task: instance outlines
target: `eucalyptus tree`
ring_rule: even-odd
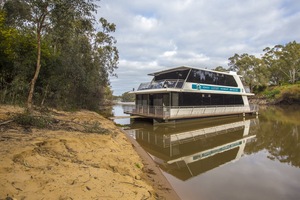
[[[280,68],[281,68],[282,64],[280,60],[280,51],[278,50],[282,48],[282,45],[276,45],[271,49],[270,47],[266,47],[263,51],[265,52],[262,58],[267,68],[270,73],[270,84],[274,85],[278,85],[286,81],[284,80],[286,79]]]
[[[299,79],[300,67],[300,44],[294,41],[285,45],[285,46],[283,49],[283,55],[282,59],[284,60],[285,64],[286,67],[284,71],[283,71],[289,79],[289,81],[293,84]]]
[[[213,70],[221,72],[224,72],[229,71],[222,66],[218,66],[214,69]]]
[[[272,48],[268,47],[264,49],[265,55],[264,53],[263,59],[271,73],[271,81],[275,84],[283,83],[284,82],[295,83],[300,77],[299,72],[300,74],[300,44],[294,41],[284,45],[276,45]]]
[[[8,86],[7,84],[11,78],[11,76],[13,69],[12,64],[13,66],[13,49],[12,45],[13,39],[11,38],[15,38],[16,34],[15,30],[6,26],[5,25],[5,14],[1,9],[0,12],[0,89],[1,93],[0,94],[1,98],[1,102],[5,102],[5,97],[7,93]]]
[[[112,97],[109,80],[110,75],[114,76],[117,66],[119,57],[116,45],[116,39],[111,35],[116,29],[115,24],[109,22],[102,17],[99,21],[101,28],[95,31],[95,25],[97,22],[94,17],[94,13],[97,7],[92,1],[76,0],[72,1],[66,0],[9,0],[4,4],[4,9],[7,15],[6,23],[20,32],[20,37],[17,41],[14,50],[17,56],[12,65],[16,70],[16,74],[10,74],[13,80],[23,80],[21,85],[24,91],[29,91],[27,98],[24,94],[21,99],[27,99],[27,105],[28,109],[32,109],[32,100],[34,95],[36,105],[38,101],[43,105],[62,108],[71,108],[73,109],[84,108],[96,110],[101,103],[106,103],[103,99]],[[14,91],[18,91],[15,87]]]
[[[101,31],[97,32],[95,40],[94,47],[96,55],[99,59],[99,63],[101,68],[103,68],[102,72],[103,74],[101,75],[105,75],[108,79],[108,75],[117,76],[114,72],[118,67],[119,54],[118,50],[116,46],[117,41],[116,40],[112,35],[111,37],[111,33],[115,32],[116,28],[116,24],[110,23],[105,19],[101,17],[99,21],[101,23],[102,29]]]
[[[268,76],[269,74],[264,63],[261,59],[257,58],[253,55],[250,55],[245,53],[241,55],[237,54],[229,58],[229,70],[234,71],[235,71],[240,75],[242,76],[242,80],[249,86],[251,91],[253,91],[253,88],[257,86],[266,85],[268,84]]]
[[[1,102],[3,103],[7,102],[12,103],[22,103],[26,100],[22,97],[26,96],[26,92],[28,88],[28,82],[27,78],[30,73],[30,66],[34,65],[34,61],[31,61],[34,59],[35,47],[34,43],[33,38],[30,34],[25,33],[21,33],[19,29],[11,25],[8,16],[7,12],[2,9],[0,11],[0,77],[0,90]]]
[[[15,18],[10,19],[18,19],[18,23],[19,27],[28,30],[32,31],[36,38],[36,62],[35,71],[32,79],[31,79],[29,92],[27,100],[27,107],[30,111],[32,108],[32,101],[36,82],[38,78],[41,68],[41,48],[43,39],[47,33],[51,32],[51,29],[58,26],[63,29],[71,26],[67,26],[79,21],[83,21],[87,23],[92,24],[94,19],[93,14],[96,10],[96,4],[93,3],[93,1],[75,0],[69,1],[71,0],[10,0],[5,3],[4,8],[11,8],[6,10]],[[13,8],[19,8],[22,7],[24,12],[21,17],[17,12],[19,10]]]

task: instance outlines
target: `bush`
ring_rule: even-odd
[[[269,98],[274,98],[276,95],[280,93],[280,90],[276,89],[271,89],[273,90],[267,90],[263,92],[263,94],[265,97],[271,99]]]
[[[36,116],[28,112],[23,112],[25,113],[18,114],[13,117],[15,118],[13,118],[16,123],[22,126],[31,127],[42,128],[46,128],[50,126],[53,122],[55,120],[48,116],[42,116],[44,115],[38,116]]]
[[[291,86],[283,88],[278,96],[276,96],[276,100],[279,102],[286,102],[290,104],[292,104],[294,102],[300,102],[300,85],[291,85]]]
[[[256,86],[253,88],[253,92],[256,94],[263,92],[266,90],[267,86],[263,85],[259,85],[261,86]]]

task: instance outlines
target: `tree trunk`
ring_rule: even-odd
[[[296,70],[294,67],[292,70],[292,83],[293,85],[296,81]]]
[[[41,33],[38,29],[37,34],[37,45],[38,43],[37,50],[37,59],[36,70],[33,79],[31,81],[30,85],[30,89],[27,101],[27,108],[30,112],[32,109],[32,102],[35,86],[35,84],[39,74],[41,66],[40,64],[41,54]]]
[[[2,96],[2,103],[5,103],[5,100],[7,92],[7,86],[5,86],[5,89]]]
[[[44,94],[41,104],[42,107],[44,104],[44,102],[46,98],[48,91],[49,84],[47,84]]]

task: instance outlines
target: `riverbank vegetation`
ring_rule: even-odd
[[[76,0],[72,1],[65,0],[59,1],[55,0],[45,1],[29,0],[25,1],[15,0],[7,0],[1,7],[0,12],[0,104],[14,104],[26,106],[30,110],[32,105],[72,110],[84,108],[83,109],[98,111],[100,106],[111,102],[112,96],[112,92],[110,88],[109,75],[113,75],[118,63],[118,51],[116,47],[116,39],[111,35],[116,29],[115,24],[108,22],[105,18],[95,19],[95,13],[98,7],[93,1]]]
[[[294,41],[284,45],[276,45],[273,47],[267,47],[263,50],[263,54],[259,56],[252,55],[245,53],[240,55],[236,54],[229,58],[229,68],[227,69],[220,66],[214,69],[220,71],[235,71],[242,76],[242,79],[245,85],[249,86],[251,92],[254,92],[258,98],[267,99],[268,103],[274,104],[283,103],[291,104],[300,102],[300,44]]]
[[[257,94],[257,97],[263,99],[267,99],[269,104],[299,104],[300,102],[300,84],[286,84],[288,85],[278,86],[274,86],[268,87],[262,91]]]

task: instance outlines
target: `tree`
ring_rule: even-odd
[[[0,10],[0,72],[0,88],[1,102],[4,103],[10,100],[11,103],[18,102],[22,99],[23,93],[27,91],[28,84],[29,80],[27,78],[31,70],[29,66],[32,66],[33,64],[32,60],[35,59],[34,54],[35,45],[34,44],[32,35],[27,33],[28,32],[21,33],[21,31],[15,27],[10,26],[7,14],[4,10]]]
[[[13,7],[19,6],[21,2],[23,6],[27,12],[27,13],[23,15],[24,17],[17,17],[17,19],[21,19],[21,23],[24,28],[34,31],[36,38],[37,51],[36,66],[34,75],[30,83],[30,88],[27,101],[27,107],[30,111],[32,108],[32,101],[36,82],[40,72],[41,66],[41,43],[42,39],[51,28],[58,25],[67,24],[73,21],[82,20],[91,22],[93,19],[92,14],[95,10],[96,5],[95,5],[90,1],[87,2],[83,0],[75,0],[71,1],[67,0],[27,0],[21,1],[15,0],[17,1],[8,1],[7,7]],[[18,16],[18,13],[12,12],[15,10],[11,9],[11,16]],[[63,15],[58,18],[58,13]]]
[[[278,45],[272,49],[268,47],[263,50],[265,53],[262,58],[267,68],[270,73],[270,84],[274,85],[278,85],[281,83],[285,82],[284,80],[285,78],[281,70],[280,69],[281,63],[280,65],[279,58],[280,56],[276,49],[278,48],[278,49],[282,47]]]
[[[122,94],[121,98],[123,102],[134,102],[135,100],[135,95],[128,92],[126,92]]]
[[[31,96],[24,94],[32,92],[32,98],[34,95],[35,104],[65,109],[76,109],[83,108],[98,111],[101,104],[108,104],[109,100],[104,99],[112,99],[112,94],[109,81],[109,75],[117,75],[113,72],[117,69],[118,59],[118,51],[116,47],[116,39],[110,35],[116,28],[115,24],[109,22],[102,17],[99,22],[102,24],[102,31],[96,32],[94,28],[95,21],[92,12],[95,8],[91,1],[86,2],[82,0],[71,1],[65,0],[56,0],[44,1],[40,0],[12,1],[6,3],[3,10],[7,13],[6,25],[18,31],[19,38],[9,41],[16,41],[13,46],[11,67],[3,67],[8,71],[4,78],[10,77],[11,84],[8,84],[12,95],[18,95],[18,99],[23,102],[27,101],[29,110],[33,103],[28,100]],[[44,21],[42,28],[40,32],[40,40],[37,44],[37,16],[45,16]],[[3,56],[4,60],[8,60],[6,56]],[[3,48],[8,47],[6,42]],[[32,12],[35,7],[35,13]],[[31,83],[30,88],[28,83]],[[41,6],[36,8],[37,5]]]
[[[271,73],[271,81],[276,85],[283,82],[288,82],[293,84],[299,79],[300,67],[300,44],[294,41],[284,45],[276,45],[272,48],[268,48],[270,47],[264,49],[265,55],[264,53],[263,59],[264,61]]]
[[[12,72],[13,60],[13,41],[15,40],[11,39],[16,37],[16,31],[6,26],[5,25],[5,13],[2,11],[0,11],[0,73],[0,85],[1,97],[2,95],[1,101],[4,101],[7,93],[8,88],[7,83],[10,81]]]
[[[289,43],[282,49],[282,59],[284,62],[286,67],[283,71],[283,72],[289,79],[290,83],[294,84],[299,78],[300,66],[300,44],[294,41]]]
[[[221,66],[219,66],[214,69],[213,70],[221,72],[225,72],[228,71],[228,70]]]
[[[117,68],[118,61],[119,57],[117,48],[115,45],[117,41],[114,37],[110,35],[110,33],[115,32],[116,28],[115,24],[111,23],[107,23],[109,22],[105,19],[100,17],[100,21],[103,30],[97,33],[95,42],[94,47],[97,53],[99,58],[100,64],[105,70],[105,71],[109,73],[105,75],[107,76],[109,74],[115,76],[114,72]]]
[[[251,91],[253,91],[253,88],[260,85],[267,85],[268,83],[268,72],[262,60],[252,55],[249,55],[245,53],[245,54],[240,55],[236,54],[232,57],[229,58],[229,66],[230,66],[229,70],[234,71],[235,71],[240,75],[241,75],[244,82],[249,86]]]

